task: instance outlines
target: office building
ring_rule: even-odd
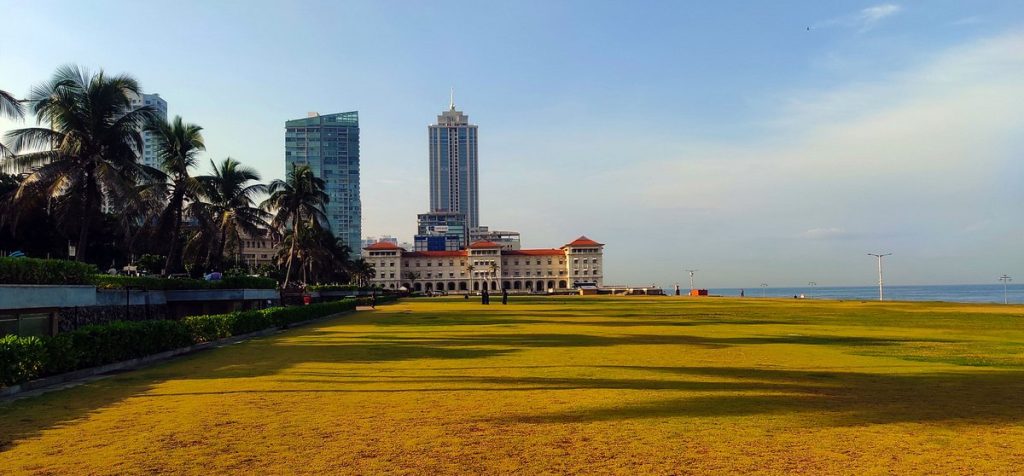
[[[465,248],[469,244],[465,215],[460,212],[432,212],[417,215],[417,233],[414,238],[415,250],[420,251],[431,251],[454,250]]]
[[[509,250],[519,250],[521,247],[521,242],[520,233],[515,231],[509,231],[491,230],[486,226],[479,226],[469,230],[469,242],[486,241],[494,242],[501,245],[502,249]]]
[[[453,96],[448,110],[437,116],[437,123],[428,127],[429,137],[429,147],[430,213],[446,212],[461,213],[465,215],[467,228],[479,227],[478,153],[477,140],[477,126],[470,124],[468,116],[456,110]]]
[[[286,121],[285,153],[286,173],[295,166],[308,164],[315,175],[323,180],[329,201],[325,208],[329,225],[336,238],[340,238],[353,249],[361,244],[361,221],[359,131],[358,111],[321,115],[314,112],[302,119]]]

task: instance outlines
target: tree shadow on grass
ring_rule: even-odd
[[[777,414],[802,415],[807,426],[850,426],[893,423],[995,424],[1014,424],[1024,420],[1024,402],[1019,397],[1024,390],[1024,371],[984,371],[964,373],[883,374],[739,368],[694,367],[613,367],[694,377],[728,379],[751,394],[730,394],[663,399],[637,404],[607,406],[537,415],[523,415],[507,418],[506,422],[551,424],[660,418],[709,418]],[[767,393],[759,391],[758,385],[783,389],[782,393]]]

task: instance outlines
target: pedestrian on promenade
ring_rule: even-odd
[[[502,303],[503,305],[507,305],[508,301],[508,292],[506,288],[502,288]]]
[[[489,296],[488,292],[486,288],[484,288],[481,295],[482,299],[482,304],[487,305],[489,304]]]
[[[376,299],[377,301],[376,294],[376,290],[375,288],[372,292],[371,297],[371,309],[375,309]]]

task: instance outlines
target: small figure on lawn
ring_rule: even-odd
[[[503,305],[507,305],[508,301],[508,293],[507,288],[503,288],[502,291],[502,303]]]

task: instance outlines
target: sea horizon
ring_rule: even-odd
[[[884,285],[884,301],[948,302],[957,303],[1004,303],[1004,288],[1002,284],[946,284],[942,285]],[[878,285],[874,286],[810,286],[746,287],[707,287],[710,296],[738,297],[742,289],[746,298],[777,298],[798,296],[807,299],[878,301]],[[1024,304],[1024,283],[1017,284],[1013,283],[1006,286],[1006,301],[1010,304]],[[674,288],[665,288],[666,294],[674,295]],[[688,289],[682,288],[681,292],[686,293]]]

